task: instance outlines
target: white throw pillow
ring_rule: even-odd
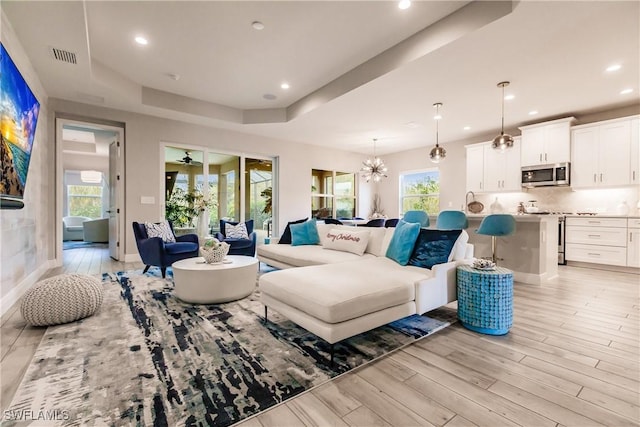
[[[386,252],[386,247],[384,252],[382,252],[382,248],[384,239],[386,235],[386,230],[389,228],[377,227],[371,227],[369,231],[369,240],[365,252],[372,254],[376,256],[385,256]]]
[[[326,235],[327,239],[325,244],[322,246],[326,249],[329,249],[353,253],[362,257],[367,246],[369,235],[369,230],[362,231],[339,229],[332,229]]]
[[[245,222],[242,222],[235,225],[229,223],[225,223],[225,238],[242,239],[249,239],[248,232]]]
[[[169,243],[176,242],[175,237],[168,222],[164,221],[159,223],[155,223],[145,222],[145,227],[149,238],[159,237],[165,242]]]
[[[380,255],[376,255],[384,257],[385,256],[391,241],[396,229],[395,227],[388,227],[390,228],[385,228],[385,233],[380,250]]]
[[[469,239],[468,233],[463,229],[461,233],[458,237],[452,249],[448,259],[448,262],[461,260],[465,259],[466,249],[467,244]]]

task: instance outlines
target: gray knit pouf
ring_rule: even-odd
[[[67,323],[93,315],[101,305],[103,300],[103,288],[101,282],[96,278],[87,275],[77,274],[62,274],[40,281],[25,293],[21,305],[21,314],[25,321],[32,326],[46,326]]]

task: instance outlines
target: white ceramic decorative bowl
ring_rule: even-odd
[[[225,257],[229,251],[230,245],[222,241],[217,248],[209,248],[202,246],[200,248],[200,253],[202,257],[204,257],[206,263],[210,264],[223,262]]]
[[[496,264],[492,261],[487,259],[476,259],[473,263],[473,268],[481,270],[492,270],[496,268]]]

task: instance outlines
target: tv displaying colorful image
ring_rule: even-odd
[[[0,42],[0,159],[1,163],[0,178],[0,208],[22,208],[24,195],[38,117],[40,104],[32,92],[5,49],[4,45]]]

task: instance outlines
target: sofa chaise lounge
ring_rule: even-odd
[[[265,306],[265,320],[270,307],[331,344],[407,316],[424,313],[456,300],[456,265],[473,262],[473,246],[467,243],[469,237],[463,229],[446,261],[429,269],[410,265],[401,265],[385,256],[396,228],[369,228],[369,237],[366,250],[362,255],[334,250],[327,248],[327,236],[340,230],[354,230],[354,227],[325,224],[316,224],[321,243],[316,245],[293,246],[289,244],[275,244],[258,246],[258,260],[283,270],[263,274],[258,281],[262,301]]]

